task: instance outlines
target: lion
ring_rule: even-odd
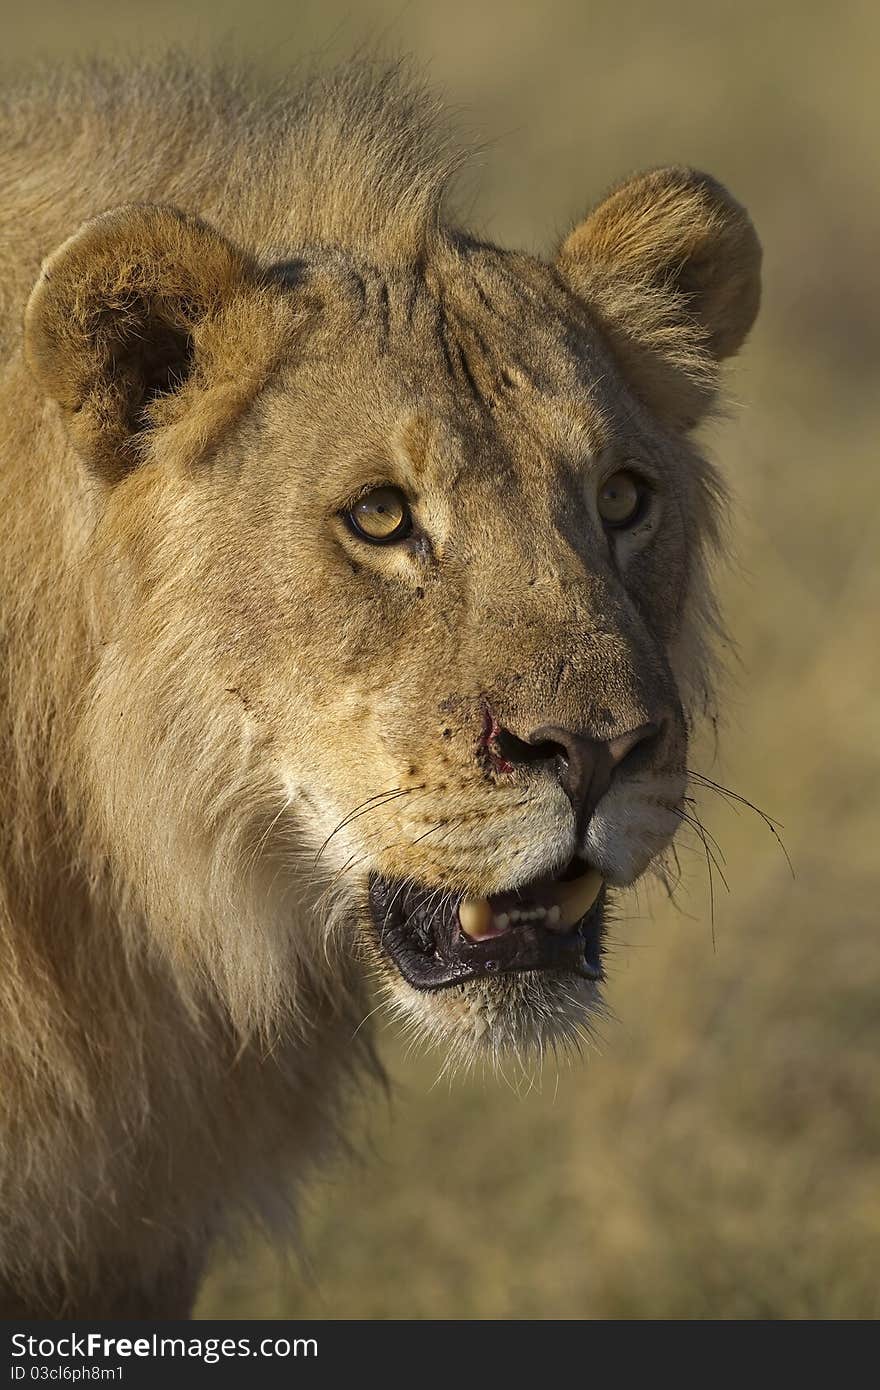
[[[188,1316],[210,1253],[242,1221],[258,1219],[283,1239],[302,1183],[344,1140],[346,1103],[379,1069],[364,1025],[374,992],[456,1061],[562,1045],[600,1004],[605,926],[615,894],[663,862],[683,813],[688,734],[714,692],[712,568],[723,490],[692,434],[717,399],[720,363],[740,348],[759,309],[760,245],[746,212],[713,177],[675,166],[627,178],[585,216],[550,260],[502,249],[460,227],[447,193],[463,159],[431,96],[399,65],[355,63],[294,90],[173,58],[158,66],[45,70],[5,91],[0,159],[0,344],[2,348],[0,974],[2,1089],[0,1302],[7,1317]]]

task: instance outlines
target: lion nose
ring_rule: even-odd
[[[496,736],[496,746],[504,759],[515,764],[554,761],[557,767],[560,783],[571,803],[580,826],[588,822],[601,798],[609,788],[614,773],[632,761],[636,748],[646,753],[647,745],[656,743],[662,727],[661,722],[649,722],[606,741],[595,739],[581,732],[554,725],[544,725],[532,731],[526,741],[501,728]]]

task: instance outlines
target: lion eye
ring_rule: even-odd
[[[360,497],[347,513],[347,518],[354,532],[367,541],[383,544],[399,541],[407,537],[412,529],[412,516],[406,499],[399,489],[389,486],[382,486],[371,490]]]
[[[600,516],[607,527],[620,528],[632,523],[640,512],[646,493],[646,488],[634,474],[625,470],[612,474],[603,484],[598,493],[597,505]]]

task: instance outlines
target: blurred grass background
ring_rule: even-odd
[[[719,755],[708,745],[694,763],[779,818],[797,878],[758,817],[702,795],[701,813],[724,849],[729,894],[716,879],[713,942],[704,861],[694,844],[681,855],[688,873],[677,910],[652,891],[630,894],[611,958],[611,1021],[603,1025],[601,1051],[535,1079],[478,1077],[435,1085],[438,1058],[405,1056],[391,1033],[381,1045],[395,1083],[391,1105],[374,1098],[358,1160],[337,1166],[311,1189],[304,1218],[302,1263],[283,1267],[259,1241],[215,1265],[200,1303],[201,1316],[408,1318],[877,1317],[880,1313],[880,946],[877,941],[880,741],[877,516],[880,511],[877,258],[880,206],[877,154],[880,12],[873,3],[799,4],[545,0],[539,3],[211,0],[196,3],[35,0],[27,7],[3,3],[3,47],[11,62],[40,53],[137,52],[175,42],[209,48],[220,39],[276,72],[316,55],[327,63],[366,43],[415,54],[485,148],[467,187],[475,228],[504,243],[545,250],[608,184],[633,169],[668,162],[690,162],[717,174],[751,210],[765,245],[766,299],[756,333],[728,379],[735,412],[706,435],[736,494],[735,557],[722,583],[742,662],[731,685]]]

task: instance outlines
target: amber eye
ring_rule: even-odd
[[[631,524],[640,513],[647,491],[643,483],[631,472],[623,470],[611,475],[602,485],[598,492],[597,505],[600,517],[608,528],[619,528]]]
[[[362,495],[346,514],[350,525],[358,536],[370,542],[382,544],[399,541],[407,537],[412,529],[412,516],[406,499],[400,490],[391,486],[380,486]]]

